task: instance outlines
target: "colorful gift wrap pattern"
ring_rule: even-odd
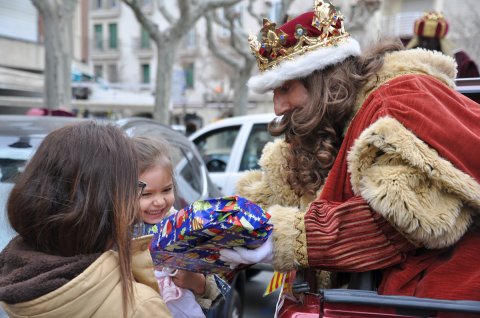
[[[267,223],[270,217],[268,213],[252,202],[242,197],[234,196],[225,197],[198,201],[166,218],[154,226],[151,231],[154,235],[150,247],[150,251],[156,268],[170,267],[208,274],[226,274],[232,271],[229,266],[219,259],[219,249],[236,247],[257,248],[266,240],[272,231],[273,226]]]

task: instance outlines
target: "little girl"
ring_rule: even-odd
[[[159,222],[165,217],[175,212],[173,206],[175,198],[174,193],[173,166],[169,154],[169,146],[167,141],[160,138],[132,137],[136,149],[139,172],[139,180],[143,188],[140,197],[140,205],[141,217],[143,221],[141,233],[136,234],[145,235],[150,234],[150,230],[153,225]],[[212,302],[220,293],[214,279],[211,275],[205,276],[200,273],[195,273],[182,270],[172,270],[165,267],[162,271],[154,270],[159,285],[160,293],[174,317],[205,317],[202,308],[208,310]]]

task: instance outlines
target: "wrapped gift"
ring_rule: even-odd
[[[198,201],[166,218],[151,229],[154,235],[150,248],[155,267],[159,269],[165,267],[182,269],[194,272],[200,272],[206,274],[225,274],[231,271],[230,267],[219,259],[219,249],[236,247],[257,248],[267,239],[272,230],[272,225],[267,224],[270,216],[257,205],[247,199],[236,196],[229,196],[220,198]]]

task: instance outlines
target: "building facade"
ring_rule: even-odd
[[[93,110],[120,110],[123,116],[151,113],[157,64],[156,49],[145,30],[141,28],[131,9],[120,0],[79,0],[73,23],[73,56],[72,73],[103,79],[91,86],[93,91],[89,99],[81,103],[81,107]],[[407,40],[413,33],[413,22],[426,11],[434,10],[443,12],[450,24],[449,38],[476,61],[480,61],[480,35],[477,31],[480,27],[480,9],[475,0],[459,0],[455,1],[435,0],[334,0],[346,18],[346,28],[363,46],[384,36],[396,36]],[[176,58],[172,80],[172,103],[171,108],[173,124],[185,124],[185,118],[192,118],[206,124],[218,118],[231,114],[233,94],[232,81],[233,71],[231,67],[213,55],[207,45],[205,20],[201,18],[183,38]],[[29,96],[40,96],[43,90],[44,50],[41,18],[30,0],[0,0],[0,95]],[[248,6],[249,1],[243,0],[233,8],[245,34],[256,33],[260,30],[259,17],[267,17],[278,22],[282,0],[258,0],[253,2],[254,16],[249,13]],[[261,95],[250,94],[247,113],[272,112],[271,93]],[[145,14],[163,30],[169,25],[160,12],[157,0],[139,0]],[[221,50],[241,59],[231,48],[230,32],[226,27],[214,24],[214,39]],[[288,12],[289,16],[293,17],[312,8],[313,0],[293,0]],[[163,1],[170,13],[178,16],[176,1]],[[222,9],[218,9],[217,14],[222,22],[229,22]],[[246,37],[244,42],[237,41],[236,46],[247,46]],[[252,74],[258,71],[254,68]]]
[[[18,0],[14,1],[0,0],[0,106],[2,112],[13,113],[24,113],[28,107],[41,107],[44,81],[43,76],[45,65],[45,58],[44,37],[41,17],[31,0]],[[74,15],[72,36],[72,71],[88,72],[88,34],[88,0],[79,0]]]
[[[139,24],[130,8],[119,0],[90,0],[90,27],[89,31],[90,43],[90,65],[96,75],[105,79],[111,87],[130,91],[142,95],[149,94],[153,104],[153,92],[157,65],[156,48],[146,32]],[[207,47],[205,19],[201,18],[184,37],[178,51],[172,79],[172,124],[185,124],[185,118],[202,117],[202,122],[207,123],[231,113],[233,92],[230,81],[232,70],[221,61],[215,58]],[[163,30],[169,25],[160,12],[157,1],[144,0],[140,1],[143,12]],[[260,28],[258,21],[247,13],[247,1],[243,1],[234,7],[240,17],[241,25],[250,27],[253,31]],[[248,113],[271,112],[271,96],[252,98],[248,106]],[[229,47],[229,29],[214,24],[214,37],[219,46]],[[255,11],[271,15],[275,8],[276,1],[258,1],[255,5]],[[169,1],[164,4],[173,15],[178,15],[176,1]],[[226,22],[223,12],[220,8],[216,13]],[[237,43],[237,45],[248,46],[246,36],[245,43]]]

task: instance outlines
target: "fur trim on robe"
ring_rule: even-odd
[[[235,193],[254,202],[266,210],[273,205],[277,205],[299,207],[303,210],[307,208],[309,203],[315,199],[316,195],[305,195],[301,197],[294,193],[288,183],[285,171],[287,166],[286,155],[288,148],[288,144],[282,139],[276,139],[275,141],[267,143],[264,148],[259,163],[261,170],[254,170],[246,172],[237,183]]]
[[[381,214],[412,243],[432,249],[450,246],[457,242],[465,233],[472,222],[475,210],[480,211],[480,186],[473,178],[456,168],[396,120],[388,116],[378,120],[361,134],[349,153],[348,159],[353,191],[367,200],[372,208]]]
[[[391,80],[399,76],[410,74],[430,75],[441,81],[450,88],[455,88],[455,84],[454,79],[456,75],[456,63],[454,59],[437,51],[426,50],[421,48],[387,53],[384,58],[384,64],[375,76],[372,77],[362,89],[357,99],[357,111],[361,106],[370,94],[382,85]]]
[[[285,231],[274,231],[272,236],[275,252],[273,265],[276,270],[281,271],[287,271],[299,267],[303,263],[307,262],[307,255],[306,246],[297,244],[298,235],[299,231],[305,235],[305,231],[303,223],[303,213],[307,210],[308,206],[320,192],[319,190],[317,195],[305,195],[300,197],[294,193],[287,182],[285,173],[287,165],[286,156],[288,144],[284,140],[278,139],[273,142],[268,143],[264,148],[259,163],[262,170],[249,171],[241,178],[237,184],[237,194],[249,199],[268,211],[271,216],[271,222],[277,226],[288,229]],[[325,271],[317,271],[316,275],[319,288],[327,288],[330,284],[330,273]],[[295,255],[303,255],[303,259],[297,262]],[[295,219],[295,226],[291,227],[292,217]],[[282,260],[292,260],[287,266]],[[298,246],[299,250],[295,250]]]

